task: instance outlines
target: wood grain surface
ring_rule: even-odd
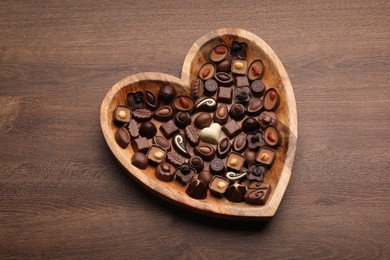
[[[75,259],[96,258],[170,259],[174,258],[213,259],[390,259],[390,88],[390,2],[386,1],[191,1],[12,1],[4,0],[0,5],[0,258],[71,258]],[[188,212],[163,201],[145,190],[127,176],[113,158],[104,140],[99,124],[99,107],[105,95],[114,83],[128,75],[146,71],[157,71],[179,77],[184,57],[194,41],[209,31],[225,27],[239,27],[257,34],[272,47],[285,66],[293,86],[297,104],[299,131],[298,146],[291,179],[284,198],[274,219],[267,223],[222,221]]]

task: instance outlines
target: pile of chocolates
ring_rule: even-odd
[[[147,89],[140,91],[128,93],[127,104],[119,105],[113,112],[113,120],[118,127],[115,133],[115,139],[118,145],[124,149],[130,144],[134,152],[130,162],[139,169],[145,169],[149,166],[154,168],[156,178],[165,182],[176,181],[182,184],[187,194],[194,199],[204,199],[208,196],[224,197],[231,202],[245,202],[258,205],[264,205],[271,191],[271,186],[264,181],[276,159],[276,150],[283,140],[276,126],[277,120],[274,111],[278,108],[280,101],[279,93],[272,87],[267,88],[261,80],[266,69],[260,58],[248,63],[247,56],[247,43],[234,41],[230,46],[223,44],[214,47],[207,58],[207,62],[200,67],[197,78],[192,81],[189,87],[189,95],[178,95],[174,87],[169,85],[161,85],[159,91],[154,92]]]

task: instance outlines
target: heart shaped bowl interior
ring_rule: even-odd
[[[102,103],[100,111],[101,128],[106,141],[110,149],[124,170],[140,184],[150,191],[162,198],[177,205],[199,213],[224,218],[244,220],[265,220],[273,217],[282,199],[290,179],[295,153],[297,141],[297,117],[295,100],[292,86],[283,65],[272,49],[259,37],[247,31],[239,29],[220,29],[209,33],[198,40],[191,48],[186,57],[183,65],[181,78],[159,73],[150,72],[140,73],[127,77],[117,83],[109,90]],[[191,81],[196,78],[200,67],[206,62],[206,58],[215,46],[223,43],[230,46],[233,41],[246,42],[248,46],[247,55],[248,64],[257,59],[262,59],[266,69],[262,80],[267,89],[273,86],[278,92],[281,99],[279,107],[275,112],[278,120],[277,127],[282,137],[282,143],[276,151],[277,155],[275,163],[265,178],[265,182],[271,184],[271,192],[265,205],[253,205],[245,203],[233,203],[224,198],[217,198],[209,194],[206,199],[199,200],[189,197],[185,192],[185,187],[176,181],[164,182],[155,177],[155,167],[148,166],[144,171],[132,166],[130,159],[134,153],[130,145],[125,150],[119,147],[114,138],[116,127],[113,122],[113,112],[117,105],[127,104],[126,97],[129,92],[149,90],[158,93],[161,86],[168,84],[174,86],[179,94],[188,94]],[[162,123],[154,120],[158,129]],[[159,129],[157,134],[161,135]]]

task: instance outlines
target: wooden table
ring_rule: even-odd
[[[127,3],[120,1],[1,1],[0,9],[0,258],[106,258],[206,258],[219,259],[238,258],[313,259],[318,258],[343,259],[390,259],[390,222],[390,129],[390,5],[388,1],[265,1],[224,2],[224,6],[212,1],[134,1]],[[114,83],[128,75],[144,71],[156,71],[179,76],[184,57],[193,42],[211,30],[224,27],[240,27],[258,35],[271,45],[286,67],[293,85],[297,102],[299,131],[298,147],[292,177],[284,199],[274,219],[268,223],[228,222],[196,215],[162,201],[139,186],[119,167],[106,145],[99,126],[99,107],[104,96]]]

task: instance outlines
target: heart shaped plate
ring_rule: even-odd
[[[181,78],[165,74],[152,72],[140,73],[126,77],[114,85],[105,96],[100,109],[100,121],[103,134],[111,151],[124,170],[140,184],[151,192],[168,201],[182,207],[199,213],[224,218],[244,220],[265,220],[273,217],[282,199],[290,179],[297,142],[297,116],[295,100],[293,89],[288,76],[280,60],[271,48],[262,39],[250,32],[240,29],[220,29],[206,34],[193,44],[187,55],[183,65]],[[197,78],[200,68],[207,62],[208,56],[215,46],[222,44],[230,46],[234,41],[247,43],[247,58],[248,64],[257,59],[262,60],[265,70],[262,80],[267,89],[272,88],[276,89],[280,96],[280,104],[275,113],[277,117],[276,127],[282,137],[282,143],[276,150],[276,160],[265,179],[272,188],[265,205],[253,205],[246,203],[233,203],[224,198],[218,198],[210,195],[205,199],[200,200],[194,199],[187,195],[184,186],[176,181],[164,182],[156,178],[154,167],[148,166],[144,171],[133,166],[130,159],[134,153],[130,146],[123,150],[116,142],[114,136],[115,132],[118,128],[113,121],[113,112],[118,105],[127,104],[127,93],[147,90],[157,93],[162,86],[169,85],[173,86],[179,94],[188,94],[191,81]],[[162,123],[155,121],[158,130]]]

